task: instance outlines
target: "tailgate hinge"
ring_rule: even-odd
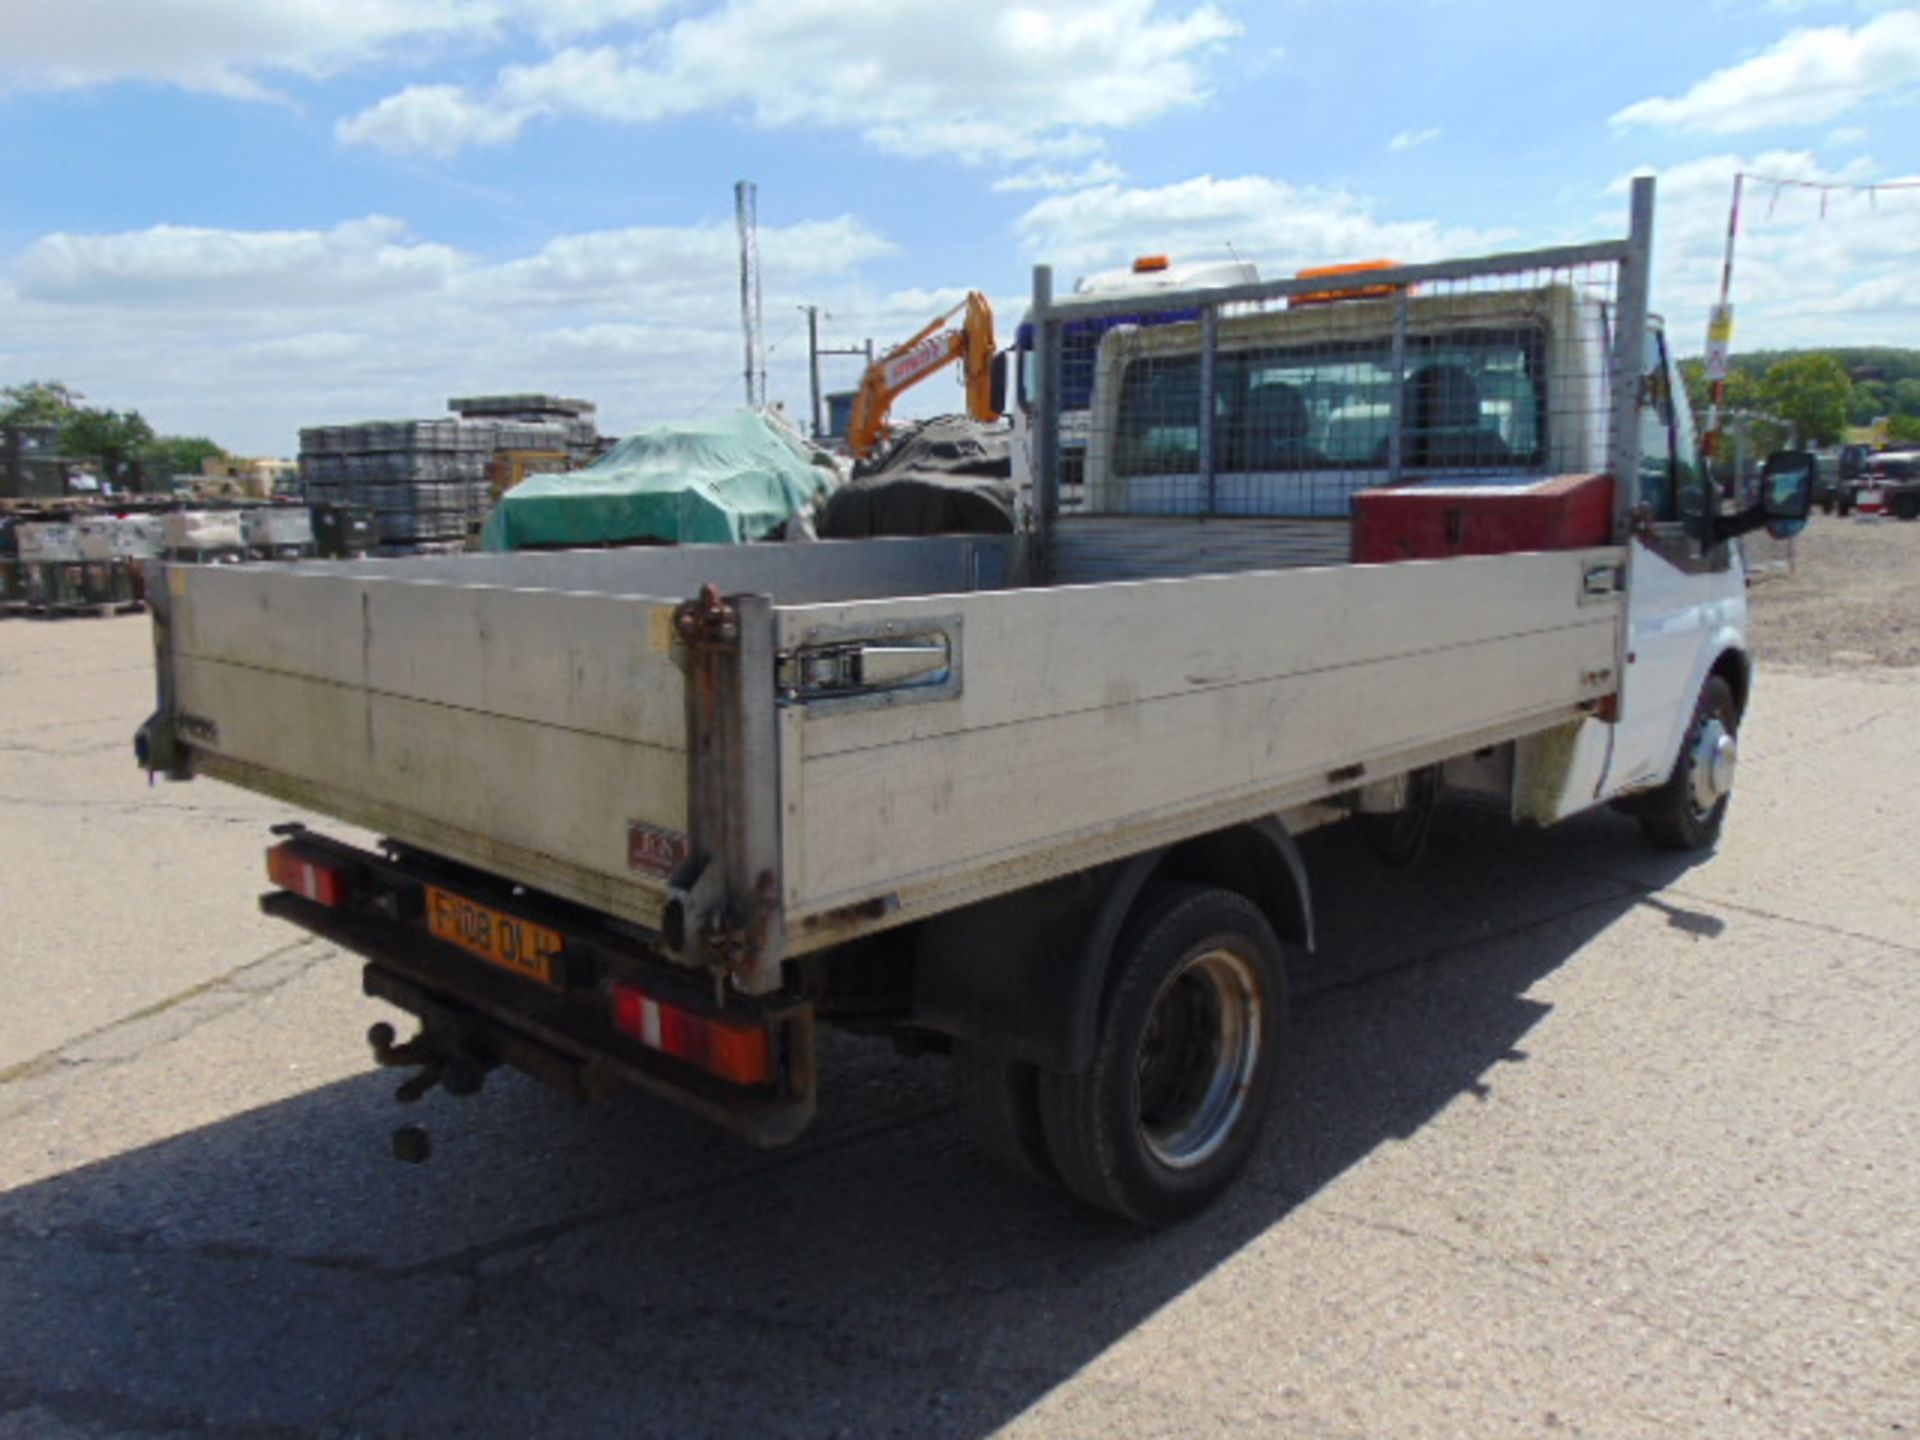
[[[686,962],[705,966],[714,977],[718,1005],[729,982],[749,994],[766,994],[780,987],[784,941],[780,876],[781,854],[779,747],[774,685],[773,607],[770,597],[747,595],[723,597],[712,584],[674,610],[673,630],[686,647],[687,857],[670,878],[661,924],[667,951]]]

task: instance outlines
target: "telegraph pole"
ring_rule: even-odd
[[[810,416],[811,432],[815,440],[819,438],[823,430],[821,381],[819,364],[818,323],[819,306],[809,304],[803,307],[807,316],[808,330],[810,395]]]
[[[822,309],[816,305],[801,306],[808,319],[809,366],[811,389],[811,415],[814,439],[820,439],[827,429],[822,409],[823,398],[820,374],[820,359],[824,356],[843,356],[860,357],[870,367],[874,357],[874,346],[871,337],[860,346],[822,347],[818,342],[818,319]]]

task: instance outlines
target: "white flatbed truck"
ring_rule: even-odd
[[[159,707],[136,741],[149,770],[230,782],[388,837],[375,852],[293,826],[270,850],[266,910],[364,957],[365,990],[419,1017],[418,1037],[371,1034],[380,1061],[419,1068],[401,1093],[470,1092],[503,1063],[591,1099],[627,1085],[664,1095],[766,1145],[797,1137],[817,1106],[816,1029],[833,1026],[953,1053],[963,1109],[994,1156],[1143,1224],[1175,1220],[1225,1189],[1257,1140],[1275,1090],[1291,959],[1314,945],[1313,899],[1295,837],[1360,813],[1412,833],[1443,786],[1500,794],[1520,821],[1545,824],[1608,800],[1634,805],[1661,844],[1711,845],[1727,803],[1750,672],[1736,531],[1805,518],[1812,463],[1775,456],[1763,506],[1727,517],[1705,491],[1674,363],[1645,309],[1653,191],[1642,182],[1626,240],[1373,273],[1353,295],[1294,280],[1194,293],[1195,323],[1115,330],[1101,343],[1082,512],[1047,503],[1061,327],[1124,299],[1053,301],[1036,271],[1032,434],[1043,505],[1036,534],[227,567],[169,566],[154,598]],[[1562,474],[1599,476],[1599,533],[1528,551],[1484,523]],[[1366,494],[1407,500],[1449,557],[1351,563]]]

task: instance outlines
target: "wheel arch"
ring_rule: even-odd
[[[1697,699],[1710,676],[1720,675],[1734,692],[1737,716],[1744,717],[1753,681],[1753,665],[1744,627],[1737,623],[1717,624],[1692,661],[1690,685],[1676,697],[1664,742],[1656,754],[1665,757],[1660,772],[1639,782],[1636,788],[1642,790],[1665,782],[1679,759]]]
[[[1199,836],[1166,850],[1147,880],[1172,879],[1216,886],[1241,893],[1259,907],[1280,939],[1309,952],[1316,948],[1315,923],[1305,865],[1295,842],[1278,819],[1272,818]]]
[[[1724,647],[1708,669],[1707,676],[1719,676],[1725,680],[1734,695],[1737,716],[1743,717],[1748,704],[1753,670],[1752,659],[1743,649],[1736,646]]]
[[[936,917],[920,928],[914,956],[914,1022],[1056,1072],[1075,1073],[1091,1065],[1112,952],[1150,884],[1163,879],[1217,886],[1241,894],[1258,906],[1290,952],[1315,948],[1314,915],[1305,864],[1294,841],[1276,816],[1206,834]]]

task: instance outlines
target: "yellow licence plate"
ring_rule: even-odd
[[[433,936],[514,973],[553,985],[553,958],[564,946],[563,937],[554,930],[509,915],[430,885],[426,889],[427,919]]]

